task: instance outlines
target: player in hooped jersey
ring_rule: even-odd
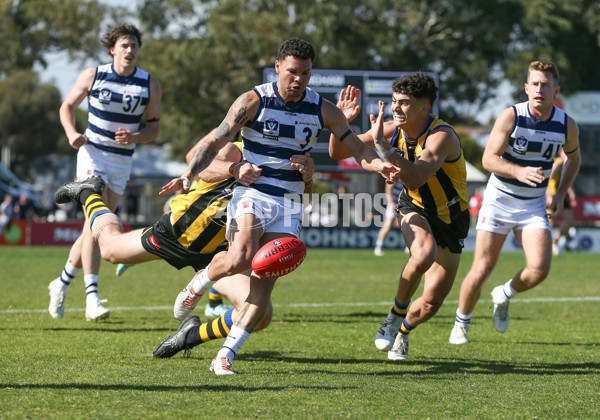
[[[250,271],[253,256],[265,242],[282,237],[298,236],[302,220],[302,205],[288,197],[301,195],[304,190],[301,173],[290,165],[289,157],[293,154],[307,153],[313,146],[321,129],[325,128],[336,134],[352,152],[364,169],[380,173],[391,183],[397,174],[397,168],[379,159],[374,151],[363,144],[351,130],[343,114],[336,106],[308,88],[315,51],[311,44],[299,38],[291,38],[281,44],[274,67],[279,75],[277,82],[260,85],[242,94],[231,106],[227,115],[212,136],[203,142],[183,177],[173,180],[164,187],[171,190],[180,189],[186,179],[191,178],[208,166],[218,151],[241,129],[242,133],[244,159],[263,170],[260,178],[249,187],[237,187],[228,209],[228,227],[227,234],[230,246],[228,251],[216,255],[212,262],[178,295],[174,307],[175,318],[184,319],[189,315],[202,295],[207,292],[215,281],[232,274]],[[261,318],[275,283],[275,279],[261,279],[262,295],[247,303],[243,317],[234,324],[223,347],[212,361],[211,370],[217,374],[232,374],[231,360],[252,331],[255,322]]]
[[[579,169],[581,159],[579,147],[579,130],[576,122],[553,103],[560,89],[558,68],[551,62],[535,61],[529,64],[527,80],[524,87],[529,100],[505,109],[496,120],[485,149],[482,161],[484,168],[493,173],[487,185],[478,219],[474,261],[461,286],[460,295],[455,324],[449,339],[450,343],[459,345],[468,343],[467,333],[475,306],[481,294],[482,287],[493,271],[506,237],[511,229],[522,247],[525,257],[525,267],[504,284],[493,288],[492,295],[494,310],[492,320],[497,331],[506,332],[509,322],[508,307],[511,298],[517,294],[533,288],[546,278],[550,270],[552,239],[548,219],[561,213],[565,196]],[[562,177],[555,195],[546,200],[546,189],[552,166],[562,148],[566,157]]]
[[[157,80],[135,65],[142,42],[141,34],[135,26],[120,23],[103,36],[102,44],[113,59],[112,63],[86,69],[82,72],[60,108],[60,119],[71,146],[78,150],[77,165],[77,179],[81,181],[93,176],[100,176],[108,185],[104,192],[104,198],[110,209],[115,210],[120,200],[130,176],[132,161],[135,145],[152,141],[158,137],[161,112],[161,86]],[[86,292],[86,318],[91,321],[108,318],[110,311],[102,306],[98,293],[98,276],[100,264],[100,252],[88,227],[87,219],[81,234],[71,248],[68,260],[60,276],[49,284],[50,298],[49,313],[54,318],[63,318],[67,287],[83,267]],[[88,97],[88,127],[82,135],[75,127],[75,109]],[[140,124],[145,113],[147,124],[142,129]]]

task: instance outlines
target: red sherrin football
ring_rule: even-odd
[[[280,277],[290,273],[300,266],[305,257],[307,252],[305,244],[299,239],[294,237],[283,237],[269,242],[264,245],[253,258],[252,265],[253,271],[261,277],[270,278]]]

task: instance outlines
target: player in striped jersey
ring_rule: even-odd
[[[89,227],[98,242],[103,258],[113,263],[133,264],[162,259],[178,269],[191,265],[196,271],[205,267],[216,254],[227,247],[225,236],[226,210],[235,184],[250,185],[256,180],[262,171],[249,163],[243,161],[239,143],[228,143],[219,153],[208,168],[199,175],[186,194],[177,195],[171,201],[171,211],[165,214],[153,226],[124,233],[118,216],[111,211],[101,197],[103,182],[98,176],[81,182],[71,182],[60,187],[56,194],[57,203],[72,201],[84,205],[90,223]],[[214,320],[202,323],[194,314],[184,320],[176,333],[163,341],[155,350],[154,357],[161,358],[170,357],[182,350],[188,350],[210,340],[227,337],[233,323],[241,317],[241,310],[247,299],[252,300],[254,295],[263,293],[263,288],[256,286],[263,281],[245,274],[222,278],[213,288],[225,297],[235,306]],[[305,181],[310,185],[314,169],[314,163],[310,155],[291,155],[292,166],[300,171]],[[264,313],[254,324],[252,332],[266,328],[270,323],[272,311],[271,301],[267,299]]]
[[[60,108],[60,119],[71,146],[78,151],[77,166],[77,180],[83,180],[93,176],[100,176],[107,184],[104,194],[104,199],[111,210],[115,210],[120,200],[130,176],[132,161],[135,145],[152,141],[158,137],[161,112],[161,86],[157,80],[135,65],[142,42],[142,35],[134,25],[122,24],[112,28],[102,39],[102,44],[113,59],[112,63],[86,69],[82,72]],[[107,318],[111,312],[102,306],[98,294],[98,276],[100,264],[100,253],[88,228],[84,225],[81,235],[71,247],[68,260],[60,276],[49,284],[50,298],[49,313],[54,318],[63,318],[67,287],[83,267],[86,292],[86,320],[93,321]],[[88,102],[88,127],[82,135],[75,126],[75,110],[87,96]],[[146,117],[146,126],[141,125],[144,113]]]
[[[336,106],[308,88],[315,52],[311,44],[299,38],[292,38],[280,44],[275,65],[278,81],[257,86],[241,95],[230,107],[225,118],[211,136],[202,144],[184,175],[189,178],[206,168],[220,149],[241,129],[242,133],[244,159],[262,169],[261,177],[250,186],[236,188],[228,212],[228,230],[229,250],[215,256],[211,264],[178,295],[174,307],[175,318],[183,319],[194,309],[199,300],[218,279],[250,269],[253,257],[264,243],[282,237],[297,236],[301,227],[303,211],[301,201],[305,186],[300,172],[290,165],[289,155],[309,153],[321,130],[326,128],[338,136],[365,169],[382,174],[388,181],[394,181],[398,168],[381,160],[372,149],[365,146],[352,131],[342,113]],[[261,283],[265,294],[245,311],[246,316],[233,327],[226,343],[230,350],[222,349],[213,361],[212,370],[222,365],[231,366],[230,360],[236,350],[247,338],[254,322],[260,319],[276,279],[263,279]],[[178,177],[164,187],[173,190],[180,189],[183,181]]]
[[[553,104],[559,91],[559,71],[553,62],[534,61],[529,65],[527,79],[524,88],[529,100],[505,109],[499,116],[494,125],[484,152],[482,161],[484,168],[492,173],[487,185],[478,219],[474,261],[461,286],[460,295],[455,324],[449,339],[451,344],[465,344],[469,342],[467,335],[474,308],[481,294],[482,287],[493,271],[508,233],[512,230],[525,255],[525,266],[504,284],[493,288],[492,295],[494,309],[492,320],[497,331],[505,333],[509,323],[508,309],[510,298],[534,287],[546,278],[550,270],[552,239],[548,218],[556,216],[562,211],[564,199],[579,169],[581,157],[579,147],[579,130],[575,121]],[[562,176],[555,195],[546,199],[546,188],[554,159],[560,154],[563,149],[565,158]]]
[[[432,318],[438,311],[452,287],[460,261],[464,239],[467,235],[469,226],[468,199],[466,184],[466,169],[460,139],[452,127],[429,112],[438,95],[434,79],[420,71],[396,79],[393,83],[392,107],[393,120],[383,123],[384,103],[379,101],[379,116],[370,115],[372,129],[359,137],[363,142],[378,149],[380,154],[400,169],[400,181],[405,185],[398,200],[398,208],[400,225],[410,256],[401,273],[394,305],[376,333],[375,344],[379,350],[388,351],[388,358],[394,360],[408,359],[409,334],[414,328]],[[338,104],[350,121],[359,113],[357,105],[359,92],[352,85],[346,91],[342,90]],[[334,158],[347,158],[347,152],[333,136],[330,140],[330,150]],[[424,275],[423,295],[410,303]]]

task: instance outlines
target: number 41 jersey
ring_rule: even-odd
[[[323,127],[322,109],[322,99],[319,94],[307,87],[301,101],[295,102],[286,102],[278,93],[276,82],[256,86],[253,90],[260,97],[260,105],[255,119],[242,128],[243,152],[245,160],[262,168],[261,176],[250,187],[267,194],[281,197],[287,194],[302,194],[304,190],[304,184],[300,172],[291,166],[290,156],[295,155],[301,155],[310,151],[315,143],[320,132]]]
[[[565,143],[567,136],[567,113],[555,106],[549,119],[541,121],[531,116],[527,101],[513,106],[515,114],[515,125],[510,137],[508,146],[503,154],[502,158],[523,167],[541,167],[545,177],[545,181],[533,187],[521,182],[514,178],[504,177],[494,174],[490,178],[488,185],[493,187],[518,199],[539,199],[544,196],[553,163]]]

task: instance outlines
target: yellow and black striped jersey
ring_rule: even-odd
[[[468,194],[466,182],[466,166],[462,150],[461,155],[452,161],[446,160],[436,174],[418,189],[410,190],[404,187],[399,199],[423,209],[430,215],[439,219],[448,225],[464,211],[468,209]],[[404,131],[397,128],[392,136],[391,145],[398,149],[402,157],[413,162],[418,155],[425,149],[428,136],[443,128],[449,128],[454,131],[453,127],[441,120],[437,116],[431,115],[426,127],[416,140],[408,139]]]
[[[231,198],[237,181],[232,177],[218,182],[205,182],[197,179],[192,184],[188,193],[179,195],[173,198],[170,203],[171,209],[171,222],[174,235],[182,246],[192,251],[204,254],[217,252],[227,248],[225,236],[227,217],[227,206]],[[239,149],[242,145],[236,142],[235,144]]]

